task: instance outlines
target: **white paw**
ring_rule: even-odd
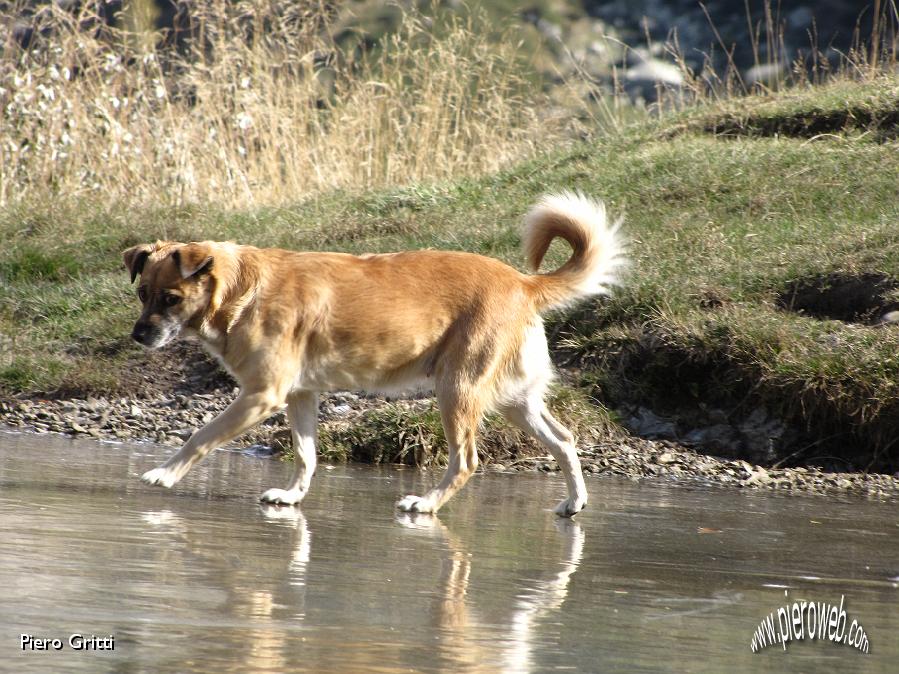
[[[148,484],[161,486],[166,488],[170,488],[177,483],[180,478],[173,470],[163,467],[159,467],[143,473],[141,480]]]
[[[305,521],[301,509],[296,507],[288,507],[278,504],[261,502],[259,506],[265,518],[269,520],[288,521],[298,524]]]
[[[569,497],[558,504],[554,510],[555,514],[561,517],[568,518],[572,517],[579,512],[586,506],[587,500],[586,496],[582,497]]]
[[[395,520],[398,524],[406,528],[422,530],[437,530],[440,525],[438,518],[429,513],[425,513],[402,511],[396,515]]]
[[[396,508],[404,512],[427,513],[433,513],[435,509],[432,502],[427,499],[413,495],[408,495],[399,500],[396,504]]]
[[[260,501],[266,503],[282,505],[295,505],[301,501],[304,497],[305,493],[299,489],[283,490],[285,489],[272,488],[263,493],[260,497]]]

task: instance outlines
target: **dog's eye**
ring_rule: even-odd
[[[165,294],[163,297],[163,301],[166,307],[170,307],[174,306],[181,302],[181,297],[177,295],[171,294]]]
[[[142,286],[138,288],[137,293],[139,299],[142,303],[146,303],[148,296],[148,292],[146,287]]]

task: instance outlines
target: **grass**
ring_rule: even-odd
[[[750,99],[732,98],[719,102],[706,112],[694,108],[685,114],[687,126],[718,135],[751,136],[765,136],[782,135],[793,137],[822,138],[828,135],[865,134],[882,141],[895,138],[899,121],[899,91],[880,76],[866,80],[839,79],[821,87],[804,86],[776,94],[756,96]]]
[[[446,464],[447,448],[438,408],[433,400],[413,402],[389,402],[365,412],[359,420],[325,422],[319,430],[319,451],[326,460],[341,462],[351,460],[375,463],[403,463],[426,467]],[[583,442],[591,443],[610,438],[614,433],[613,416],[584,390],[558,385],[552,388],[549,401],[559,419]],[[531,439],[494,414],[487,414],[481,426],[479,448],[482,458],[491,462],[514,463],[519,459],[547,453]]]

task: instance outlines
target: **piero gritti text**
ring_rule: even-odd
[[[115,651],[115,635],[98,636],[91,634],[73,633],[64,638],[52,637],[39,637],[27,634],[20,634],[20,647],[22,651],[59,651],[63,650],[82,651]]]

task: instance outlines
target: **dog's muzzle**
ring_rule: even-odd
[[[139,320],[134,326],[131,336],[135,341],[147,348],[154,349],[164,346],[179,336],[181,329],[181,325],[174,321],[163,318],[159,323],[152,321]]]
[[[155,330],[151,324],[137,322],[134,327],[131,336],[135,341],[145,346],[146,346],[152,343]]]

